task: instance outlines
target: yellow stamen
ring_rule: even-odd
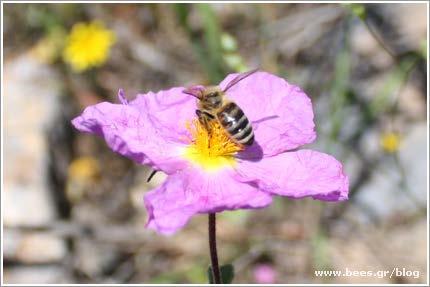
[[[243,150],[243,146],[231,140],[230,138],[222,126],[216,121],[210,121],[208,129],[205,128],[197,119],[192,122],[187,124],[187,128],[190,132],[192,137],[191,144],[187,148],[184,155],[187,159],[196,164],[199,165],[208,171],[215,171],[225,167],[230,167],[234,166],[236,162],[234,156],[239,151]]]

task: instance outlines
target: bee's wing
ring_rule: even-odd
[[[189,87],[183,90],[183,93],[191,95],[199,99],[201,99],[204,88],[203,86],[191,86],[193,87]]]
[[[226,87],[223,91],[224,92],[225,92],[239,82],[249,76],[258,71],[258,69],[255,69],[244,73],[242,73],[238,75],[228,83]]]

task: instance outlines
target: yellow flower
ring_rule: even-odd
[[[400,137],[397,133],[389,132],[381,135],[380,143],[383,150],[389,153],[393,153],[397,151],[399,149],[400,143]]]
[[[70,165],[68,171],[68,177],[74,179],[72,180],[86,181],[94,179],[98,177],[100,173],[100,167],[99,162],[95,159],[91,157],[79,157],[79,158],[73,161]]]
[[[89,23],[78,23],[74,25],[67,39],[67,43],[63,52],[63,57],[65,62],[69,63],[74,71],[81,72],[90,68],[102,65],[108,58],[110,48],[116,40],[115,35],[111,30],[105,28],[101,22],[96,21]]]
[[[68,168],[68,174],[66,186],[66,194],[69,200],[73,202],[78,202],[85,195],[87,191],[93,189],[94,184],[96,184],[100,178],[101,170],[100,164],[95,158],[84,156],[85,157],[80,157],[71,162]]]

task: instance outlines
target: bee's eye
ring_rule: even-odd
[[[205,97],[209,98],[218,96],[218,93],[216,92],[212,92],[206,95],[208,96]]]

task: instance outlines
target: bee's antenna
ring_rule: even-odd
[[[201,99],[202,97],[202,90],[203,88],[199,86],[193,86],[188,88],[187,88],[182,91],[183,93],[196,97],[197,99]]]
[[[225,92],[232,87],[242,80],[246,78],[254,73],[258,71],[258,69],[255,69],[244,73],[242,73],[238,75],[232,80],[228,83],[226,87],[223,91],[224,92]]]

